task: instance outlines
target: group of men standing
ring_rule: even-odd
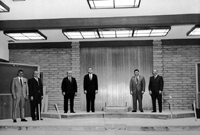
[[[143,76],[139,75],[139,71],[140,70],[136,69],[134,71],[134,76],[131,78],[130,83],[130,94],[132,95],[133,99],[133,111],[131,112],[136,112],[137,110],[137,102],[138,100],[139,108],[140,112],[143,112],[142,103],[143,93],[144,95],[146,85],[145,82],[145,80]],[[156,112],[156,100],[158,100],[159,111],[161,114],[162,110],[162,96],[163,88],[164,84],[162,76],[159,76],[157,70],[153,70],[153,76],[151,76],[149,80],[149,87],[148,85],[149,92],[150,96],[151,94],[152,102],[152,106],[153,108],[152,113]]]
[[[20,107],[20,115],[22,123],[27,121],[25,118],[24,114],[25,100],[29,98],[30,100],[31,112],[31,116],[33,121],[38,120],[43,120],[40,116],[41,112],[41,101],[43,97],[43,85],[41,80],[38,75],[38,71],[34,71],[33,76],[34,77],[28,80],[27,79],[23,77],[23,70],[19,70],[18,72],[18,76],[13,79],[11,88],[12,94],[14,100],[13,117],[13,122],[17,122],[16,117],[17,119],[17,109],[19,105]],[[98,92],[98,80],[97,75],[93,73],[93,69],[90,67],[88,68],[88,72],[89,73],[84,76],[83,86],[84,90],[84,94],[86,94],[86,108],[87,112],[91,112],[89,111],[95,112],[95,97]],[[68,113],[68,100],[70,100],[70,111],[71,113],[75,113],[74,108],[74,97],[77,96],[77,84],[76,80],[72,75],[72,71],[68,71],[67,73],[67,77],[64,78],[61,85],[62,93],[64,97],[64,113]],[[133,101],[133,109],[132,113],[137,111],[137,102],[138,100],[139,108],[140,112],[143,112],[142,103],[143,93],[144,95],[145,89],[145,80],[143,76],[139,75],[139,70],[135,68],[134,72],[134,76],[131,78],[130,83],[130,94],[132,95]],[[150,77],[148,89],[152,99],[153,112],[156,112],[156,100],[158,100],[159,110],[160,114],[162,111],[162,100],[163,84],[164,84],[162,76],[159,76],[157,70],[153,70],[153,76]]]
[[[98,92],[98,79],[96,74],[93,74],[93,70],[90,66],[88,69],[88,75],[87,73],[84,77],[83,88],[84,86],[84,94],[86,94],[86,108],[87,112],[91,112],[89,111],[95,112],[95,96]],[[66,77],[63,79],[61,87],[63,96],[64,96],[64,113],[67,113],[68,111],[68,101],[70,98],[70,111],[71,113],[75,113],[74,110],[74,96],[78,95],[77,94],[77,85],[76,80],[73,76],[72,78],[72,71],[68,71],[67,73],[67,77]]]
[[[90,66],[88,69],[88,73],[84,77],[83,86],[84,90],[84,94],[86,94],[86,112],[91,112],[89,111],[95,112],[95,96],[98,92],[98,82],[97,75],[93,74],[93,70]],[[138,101],[140,113],[141,112],[143,112],[142,103],[143,93],[144,95],[146,85],[145,84],[145,80],[143,76],[139,75],[139,70],[135,68],[134,72],[134,76],[131,78],[130,83],[130,94],[132,95],[133,101],[133,109],[132,113],[137,111],[137,103]],[[72,77],[72,71],[68,71],[67,73],[67,77],[64,78],[62,82],[62,93],[64,97],[64,112],[67,113],[68,111],[68,99],[70,99],[70,109],[71,113],[75,113],[74,110],[74,98],[77,94],[77,86],[76,79]],[[151,112],[156,112],[156,100],[158,100],[159,110],[160,114],[162,111],[162,100],[163,84],[164,84],[162,76],[159,76],[157,70],[153,70],[153,76],[150,77],[148,90],[149,88],[149,94],[151,95],[152,101],[153,111]]]
[[[28,80],[27,79],[23,77],[23,70],[19,70],[18,72],[18,76],[14,78],[13,78],[11,86],[11,92],[14,100],[13,101],[13,111],[12,115],[13,121],[15,124],[17,121],[17,113],[18,105],[20,108],[20,117],[22,122],[27,122],[27,120],[25,118],[25,100],[30,99],[31,112],[31,116],[33,121],[40,120],[38,119],[42,120],[41,116],[40,118],[41,108],[41,101],[43,97],[43,85],[41,80],[38,76],[38,72],[36,71],[34,71],[33,76],[34,77]]]

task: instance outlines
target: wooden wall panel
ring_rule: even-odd
[[[13,99],[11,95],[12,94],[0,94],[0,119],[12,119],[13,103]],[[31,116],[30,112],[31,114],[30,109],[30,101],[28,100],[26,100],[25,105],[25,117],[29,117]],[[20,118],[20,110],[18,106],[17,117],[18,118]]]
[[[12,100],[11,95],[6,94],[8,95],[2,95],[1,93],[0,98],[0,119],[7,119],[12,118]]]
[[[88,67],[92,67],[95,73],[98,77],[99,88],[99,92],[96,97],[96,110],[99,111],[105,106],[105,102],[109,106],[125,106],[126,102],[131,109],[132,107],[132,96],[130,95],[129,84],[131,78],[134,74],[134,69],[138,68],[140,70],[140,74],[145,77],[146,83],[146,91],[144,95],[143,104],[144,109],[151,109],[151,101],[150,97],[148,93],[148,89],[149,77],[151,76],[153,64],[153,53],[152,46],[133,46],[131,47],[112,47],[114,48],[109,47],[87,48],[81,48],[81,109],[85,111],[85,96],[83,93],[83,80],[84,76],[87,72]]]

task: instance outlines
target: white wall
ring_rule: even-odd
[[[8,44],[8,40],[3,40],[2,38],[6,39],[5,38],[4,36],[5,36],[1,30],[0,32],[0,59],[2,59],[8,61],[9,61],[9,55]]]

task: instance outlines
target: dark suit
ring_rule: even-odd
[[[132,93],[133,101],[133,110],[135,110],[136,112],[137,108],[137,101],[138,99],[139,106],[139,110],[141,111],[143,110],[142,106],[142,102],[143,94],[145,91],[145,81],[144,77],[140,76],[139,75],[139,79],[137,81],[136,76],[133,76],[130,81],[130,92]]]
[[[157,75],[157,76],[155,79],[154,76],[150,77],[149,86],[149,91],[150,91],[152,92],[151,97],[152,97],[152,101],[153,111],[156,112],[156,99],[158,100],[159,110],[159,112],[162,112],[162,94],[158,92],[160,91],[163,91],[163,86],[164,84],[162,76]]]
[[[90,112],[90,109],[93,113],[95,110],[95,93],[97,89],[98,91],[98,82],[97,75],[93,74],[92,73],[92,77],[93,75],[92,80],[90,79],[89,74],[88,74],[84,76],[84,91],[88,92],[86,94],[86,101],[87,105],[86,103],[87,112]]]
[[[35,78],[32,78],[28,80],[29,90],[29,96],[30,98],[33,97],[33,100],[30,100],[31,110],[31,114],[32,120],[36,120],[35,119],[39,120],[39,112],[40,114],[41,112],[41,102],[43,94],[43,85],[40,78],[38,78],[38,82]],[[40,105],[40,112],[39,111],[38,105]],[[35,117],[35,113],[36,111],[36,115]]]
[[[64,99],[64,112],[67,112],[68,110],[68,99],[70,99],[70,111],[73,112],[74,112],[74,98],[75,94],[77,91],[77,83],[75,78],[71,77],[71,81],[67,78],[69,77],[65,77],[62,82],[62,87],[61,85],[62,93],[65,92]]]

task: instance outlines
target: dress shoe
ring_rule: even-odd
[[[131,111],[134,112],[138,112],[135,110]]]
[[[32,119],[32,121],[36,121],[36,119]]]
[[[71,113],[76,113],[73,111],[71,111]]]
[[[140,112],[145,112],[142,110],[140,110]]]
[[[21,119],[21,122],[27,122],[27,120],[25,119]]]
[[[159,113],[162,113],[162,111],[159,111]]]
[[[41,117],[40,120],[43,120]],[[39,120],[38,118],[37,120]]]
[[[18,121],[15,119],[14,118],[13,123],[16,123]]]
[[[152,113],[155,113],[157,111],[152,111]]]
[[[91,111],[94,113],[96,111]]]
[[[67,113],[67,111],[63,112],[66,113]]]

